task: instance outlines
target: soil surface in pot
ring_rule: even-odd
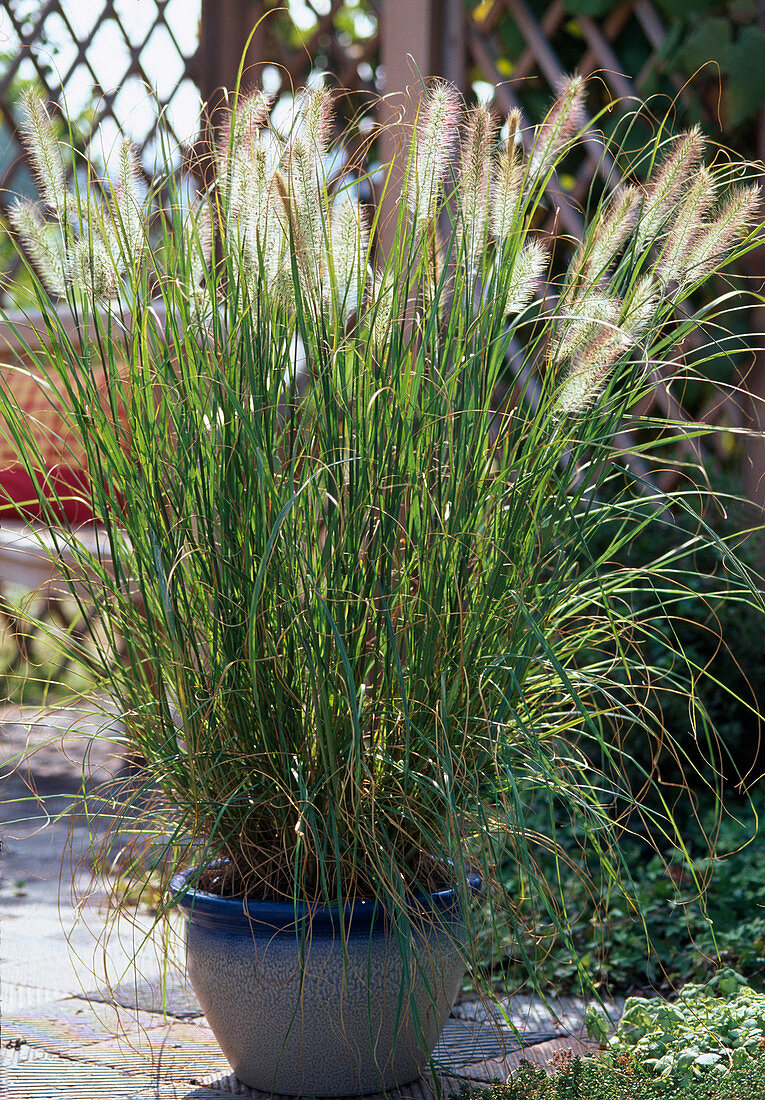
[[[269,860],[266,855],[258,868],[249,867],[244,872],[233,858],[215,860],[201,872],[198,888],[204,892],[223,897],[247,897],[255,901],[293,901],[294,880],[293,871],[285,866],[282,851]],[[450,888],[454,883],[444,873],[443,866],[432,857],[424,856],[413,878],[412,894],[423,894]],[[355,883],[341,892],[347,897],[353,896],[361,900],[371,899],[377,896],[370,884],[371,877],[361,874],[355,875]]]

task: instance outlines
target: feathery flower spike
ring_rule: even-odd
[[[549,260],[549,252],[545,246],[535,241],[528,241],[523,247],[516,258],[510,279],[504,310],[506,314],[515,314],[520,312],[530,304],[536,292]]]
[[[515,145],[509,139],[507,145],[499,155],[495,169],[491,200],[491,224],[494,235],[501,241],[509,237],[517,223],[523,183],[523,160],[522,155]]]
[[[667,233],[655,271],[660,282],[665,285],[682,281],[693,242],[704,224],[704,220],[714,202],[715,192],[714,180],[709,169],[703,167],[699,171],[683,197],[668,227]]]
[[[640,207],[641,191],[635,186],[624,186],[615,191],[595,225],[591,239],[583,243],[572,263],[571,270],[578,275],[586,271],[596,279],[601,278],[627,239],[637,223]]]
[[[284,174],[287,190],[287,207],[289,211],[291,232],[295,247],[303,292],[317,309],[321,296],[323,259],[327,218],[327,198],[322,173],[322,159],[326,154],[331,131],[332,95],[324,86],[304,91],[297,108],[297,115],[285,155]]]
[[[83,291],[98,302],[108,301],[116,294],[118,283],[118,273],[113,260],[103,239],[92,232],[90,239],[82,238],[76,241],[68,255],[68,279],[74,287]]]
[[[761,190],[757,184],[736,188],[717,214],[713,221],[698,234],[687,256],[681,279],[682,286],[708,277],[738,242],[757,221]]]
[[[585,87],[583,78],[577,75],[568,79],[544,121],[538,129],[528,164],[528,185],[531,186],[546,175],[553,167],[571,140],[585,122],[584,105]]]
[[[269,193],[273,185],[268,175],[265,150],[258,144],[252,149],[237,148],[232,158],[231,184],[232,190],[231,199],[228,209],[228,231],[243,249],[245,258],[253,268],[257,269],[265,243]]]
[[[22,133],[42,198],[47,205],[61,220],[66,206],[67,196],[64,168],[59,146],[50,117],[42,99],[36,90],[30,89],[23,96],[21,101],[24,119]]]
[[[595,401],[619,359],[629,348],[632,342],[628,335],[621,330],[604,327],[591,338],[571,367],[563,383],[556,402],[556,411],[561,415],[575,415],[582,412]]]
[[[654,242],[662,231],[702,159],[705,143],[701,129],[697,126],[676,138],[673,149],[663,160],[656,175],[649,182],[636,230],[636,247],[639,254]]]
[[[369,236],[361,208],[357,202],[341,195],[335,202],[332,210],[330,238],[336,300],[342,317],[346,322],[356,310],[363,292],[361,273],[366,271],[366,264]]]
[[[572,357],[602,332],[611,330],[616,327],[621,309],[621,302],[615,297],[596,287],[569,303],[564,303],[567,315],[563,319],[560,336],[553,342],[551,352],[553,360],[563,360]]]
[[[478,256],[485,246],[488,214],[488,201],[491,149],[495,139],[496,125],[491,112],[482,104],[470,110],[466,132],[458,193],[461,223],[464,235],[464,245],[468,279],[474,278],[477,268]]]
[[[651,324],[661,299],[660,288],[653,274],[649,273],[641,277],[635,285],[631,295],[626,302],[622,313],[621,326],[635,339]]]
[[[63,242],[61,238],[59,227],[43,219],[37,207],[27,200],[16,199],[10,208],[8,214],[9,222],[29,253],[44,284],[50,293],[60,296],[65,294],[67,281],[66,274],[67,264]]]
[[[140,176],[140,166],[132,143],[127,139],[122,142],[120,149],[120,163],[118,183],[114,191],[113,204],[115,210],[114,223],[119,229],[118,236],[122,243],[127,263],[131,266],[139,259],[146,243],[145,232],[141,214],[141,202],[138,189],[138,183]],[[119,255],[119,241],[117,239],[114,259]]]
[[[259,130],[267,122],[272,100],[261,91],[257,91],[251,95],[238,98],[233,114],[228,116],[215,152],[218,185],[224,193],[228,194],[230,185],[229,164],[229,155],[241,150],[251,149],[259,140]]]
[[[393,318],[393,310],[395,295],[395,279],[393,273],[389,270],[384,273],[375,272],[372,278],[372,288],[366,312],[371,318],[371,325],[370,338],[372,348],[376,355],[381,355],[389,340]]]
[[[273,98],[259,89],[251,94],[240,98],[237,103],[234,114],[232,144],[236,147],[243,145],[250,145],[258,140],[259,132],[268,120]]]
[[[442,185],[451,161],[455,146],[460,112],[459,94],[451,84],[440,80],[432,84],[422,103],[417,123],[415,153],[412,167],[413,177],[407,180],[408,203],[416,226],[420,231],[434,218]]]

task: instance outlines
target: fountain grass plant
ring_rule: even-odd
[[[216,184],[189,205],[168,177],[143,194],[135,152],[124,142],[116,181],[86,180],[38,97],[27,96],[25,140],[39,179],[42,205],[19,201],[10,220],[31,261],[45,350],[27,349],[25,359],[86,457],[83,497],[105,534],[109,563],[83,550],[49,479],[37,437],[8,385],[1,394],[5,428],[40,487],[35,507],[76,562],[69,579],[101,606],[109,641],[100,643],[100,681],[124,718],[126,750],[141,756],[147,787],[161,789],[161,800],[129,822],[138,848],[150,837],[158,866],[195,866],[210,891],[329,904],[372,896],[396,913],[408,897],[448,881],[467,899],[469,869],[481,871],[487,890],[479,908],[466,906],[469,946],[488,912],[508,917],[514,902],[494,886],[493,869],[510,851],[533,889],[536,842],[554,847],[562,813],[589,837],[607,875],[629,892],[629,870],[619,859],[622,830],[675,836],[670,793],[644,774],[658,798],[644,804],[621,768],[632,743],[675,738],[650,700],[661,692],[688,693],[689,724],[713,742],[693,689],[700,675],[660,629],[683,594],[689,540],[640,569],[615,564],[621,549],[660,514],[693,509],[699,490],[667,494],[629,469],[613,443],[626,418],[652,390],[657,364],[685,372],[681,348],[692,333],[709,339],[709,356],[725,353],[726,294],[696,308],[696,288],[762,240],[756,192],[743,165],[717,156],[710,165],[699,130],[671,137],[662,126],[629,180],[593,204],[582,241],[553,240],[538,230],[552,173],[583,139],[585,86],[572,77],[523,153],[521,116],[513,114],[502,142],[494,116],[482,105],[468,110],[448,83],[433,82],[418,112],[391,249],[380,252],[380,211],[359,205],[357,177],[325,178],[332,128],[332,94],[322,87],[302,91],[286,129],[271,123],[265,94],[233,95],[226,133],[215,152]],[[757,580],[700,516],[695,541],[713,546],[728,597],[763,607]],[[527,836],[526,807],[549,805],[549,835]],[[667,461],[666,434],[641,435],[642,459]],[[564,924],[553,883],[536,883],[549,917]],[[674,441],[704,432],[704,426],[666,422]],[[136,784],[117,816],[122,844]],[[645,655],[661,637],[666,658],[651,668]]]

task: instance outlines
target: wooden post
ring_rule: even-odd
[[[757,349],[753,366],[745,381],[746,394],[744,409],[748,427],[761,434],[750,437],[747,441],[742,473],[745,492],[750,501],[760,512],[760,519],[765,513],[765,351]],[[765,246],[761,246],[748,257],[747,272],[752,281],[752,289],[760,293],[765,289]],[[765,322],[765,307],[759,305],[747,315],[753,321],[750,331],[762,333]],[[765,109],[761,109],[759,119],[758,142],[758,154],[761,159],[765,154]],[[765,546],[760,544],[758,556],[759,564],[765,568]],[[761,14],[760,25],[765,30],[765,14]]]
[[[197,83],[204,106],[200,124],[200,134],[193,148],[189,152],[188,166],[200,180],[204,188],[211,187],[214,177],[211,150],[216,141],[216,111],[226,103],[226,94],[236,87],[240,63],[246,47],[247,53],[242,74],[242,88],[246,90],[259,85],[259,71],[256,64],[263,59],[265,40],[263,24],[256,30],[247,46],[252,31],[263,14],[264,6],[261,0],[202,0],[199,47],[188,69],[188,75]]]
[[[263,0],[202,0],[199,46],[194,65],[194,75],[204,101],[212,111],[221,99],[221,88],[232,90],[235,86],[240,63],[250,34],[264,13]],[[263,61],[264,29],[262,23],[253,36],[247,52],[243,74],[243,88],[250,88],[260,83],[256,64]]]
[[[387,0],[381,5],[380,28],[380,55],[385,76],[384,93],[379,112],[381,130],[381,159],[385,165],[394,163],[394,172],[382,206],[381,234],[383,249],[390,243],[396,222],[402,161],[408,147],[412,122],[424,83],[432,76],[443,76],[463,90],[465,81],[465,41],[466,27],[463,0]]]

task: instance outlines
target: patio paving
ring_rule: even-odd
[[[0,714],[0,979],[0,1093],[11,1100],[68,1096],[89,1100],[210,1100],[226,1096],[263,1096],[236,1081],[184,977],[182,940],[178,934],[171,944],[172,965],[164,975],[153,941],[146,938],[152,924],[151,913],[137,909],[110,934],[104,920],[104,896],[92,874],[89,825],[81,816],[61,815],[81,784],[84,760],[89,783],[97,786],[122,767],[117,746],[107,739],[119,727],[96,709],[43,711],[6,707]],[[529,997],[506,997],[503,1008],[517,1031],[513,1031],[480,1001],[457,1004],[436,1052],[443,1092],[458,1091],[461,1082],[505,1078],[523,1057],[545,1067],[556,1050],[587,1051],[593,1046],[583,1041],[583,1003],[575,998],[555,1000],[545,1005]],[[428,1075],[399,1092],[413,1100],[431,1100],[436,1092]],[[14,757],[35,746],[28,768],[15,768]],[[616,1018],[622,1006],[615,1003],[611,1011]],[[137,950],[137,967],[128,963]]]

